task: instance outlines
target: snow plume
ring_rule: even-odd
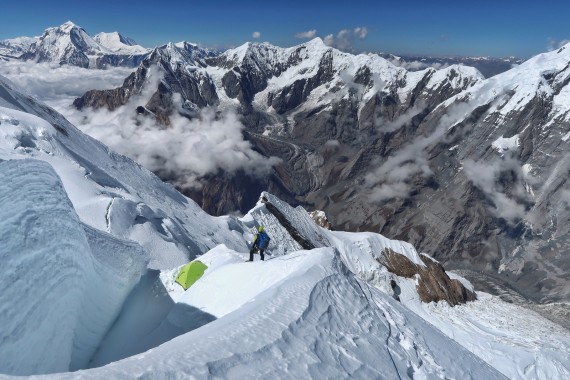
[[[316,33],[317,33],[316,29],[312,29],[304,32],[300,32],[295,34],[295,37],[301,39],[312,39],[316,37]]]
[[[569,43],[570,43],[570,39],[556,40],[558,39],[549,38],[547,44],[547,49],[548,51],[552,51],[560,48],[564,46]]]
[[[464,172],[467,178],[479,189],[484,193],[493,204],[493,212],[496,216],[504,219],[509,223],[514,224],[519,220],[525,217],[526,212],[526,208],[523,202],[527,196],[524,186],[525,176],[521,169],[520,163],[509,155],[507,155],[498,160],[490,162],[478,162],[471,160],[466,160],[463,164]],[[512,186],[508,183],[513,181]]]
[[[369,197],[372,202],[382,202],[395,198],[407,198],[410,194],[413,178],[419,175],[426,178],[432,174],[425,150],[432,145],[444,140],[448,130],[464,118],[471,109],[467,103],[458,103],[448,108],[446,115],[442,116],[433,132],[427,136],[418,136],[409,144],[404,146],[393,154],[378,167],[365,176],[364,186],[369,189]],[[407,118],[412,118],[415,111],[410,112],[399,123],[403,122]],[[399,125],[395,124],[388,127],[394,128]]]
[[[367,28],[368,27],[358,27],[354,29],[354,35],[359,38],[362,39],[366,38],[369,32]]]
[[[345,51],[353,51],[353,44],[356,39],[365,39],[369,32],[367,27],[358,27],[354,29],[344,29],[338,32],[336,36],[332,34],[327,35],[324,39],[324,43],[329,46]]]

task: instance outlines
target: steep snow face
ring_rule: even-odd
[[[13,160],[0,162],[0,215],[3,221],[0,225],[2,270],[0,281],[4,290],[0,296],[0,322],[3,327],[0,339],[0,372],[15,375],[61,372],[84,367],[92,356],[122,307],[124,301],[146,268],[148,258],[140,246],[87,227],[80,222],[58,176],[48,164],[33,160]]]
[[[494,104],[491,110],[507,118],[509,114],[522,111],[535,98],[547,99],[551,98],[554,104],[548,116],[548,121],[557,120],[558,122],[568,120],[567,116],[568,111],[567,107],[561,107],[562,104],[567,104],[566,100],[567,87],[570,70],[567,65],[570,60],[570,43],[554,51],[540,54],[530,59],[508,71],[475,85],[464,94],[458,95],[459,99],[469,99],[474,107],[490,103]],[[457,97],[447,100],[445,105],[450,105],[457,101]]]
[[[102,32],[97,34],[93,38],[93,40],[113,52],[113,53],[126,55],[133,54],[144,54],[149,52],[150,50],[139,45],[132,39],[123,36],[117,32],[106,33]]]

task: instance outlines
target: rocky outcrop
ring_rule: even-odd
[[[420,300],[427,303],[432,302],[446,301],[449,305],[454,306],[475,300],[476,296],[474,292],[468,289],[458,279],[451,279],[439,262],[424,254],[418,255],[424,265],[415,264],[407,255],[411,257],[417,255],[412,247],[404,248],[401,241],[394,246],[399,247],[407,254],[400,253],[391,248],[384,248],[380,254],[369,252],[377,257],[377,262],[388,269],[388,271],[400,277],[407,278],[417,278],[417,290]],[[285,230],[287,235],[297,243],[300,248],[307,250],[324,247],[333,247],[329,233],[318,228],[316,224],[305,210],[299,207],[294,208],[271,194],[264,192],[260,198],[260,202]],[[398,298],[396,289],[398,285],[396,280],[392,285],[395,297]],[[380,236],[384,243],[388,240]],[[371,243],[362,243],[363,247]],[[279,244],[288,244],[283,241]]]
[[[332,225],[323,211],[317,210],[309,213],[309,214],[315,223],[319,226],[324,228],[328,230],[332,230]]]
[[[465,287],[459,280],[450,278],[445,271],[442,265],[430,257],[421,254],[420,257],[425,265],[425,267],[419,265],[412,262],[409,258],[386,247],[378,259],[378,261],[390,271],[398,276],[417,279],[417,291],[422,301],[427,303],[432,302],[446,301],[451,306],[453,306],[471,301],[476,300],[476,294]]]

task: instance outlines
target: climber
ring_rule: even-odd
[[[253,261],[253,256],[254,252],[259,251],[261,260],[264,261],[264,252],[267,248],[270,242],[270,238],[262,226],[258,226],[258,232],[255,236],[253,240],[253,245],[250,251],[250,255],[249,262]]]

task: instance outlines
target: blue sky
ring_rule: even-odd
[[[466,2],[442,0],[374,1],[308,1],[291,0],[275,2],[269,1],[174,1],[170,0],[140,1],[107,0],[91,1],[12,1],[2,4],[2,21],[0,25],[0,39],[41,34],[46,27],[59,25],[70,20],[81,26],[93,35],[101,31],[118,31],[147,47],[184,40],[221,48],[236,46],[248,41],[266,41],[281,46],[292,46],[305,40],[294,36],[302,32],[316,31],[305,35],[318,36],[342,47],[356,51],[378,51],[402,54],[518,56],[524,58],[547,50],[570,38],[570,1],[484,0]],[[258,38],[253,37],[254,32],[260,33]]]

